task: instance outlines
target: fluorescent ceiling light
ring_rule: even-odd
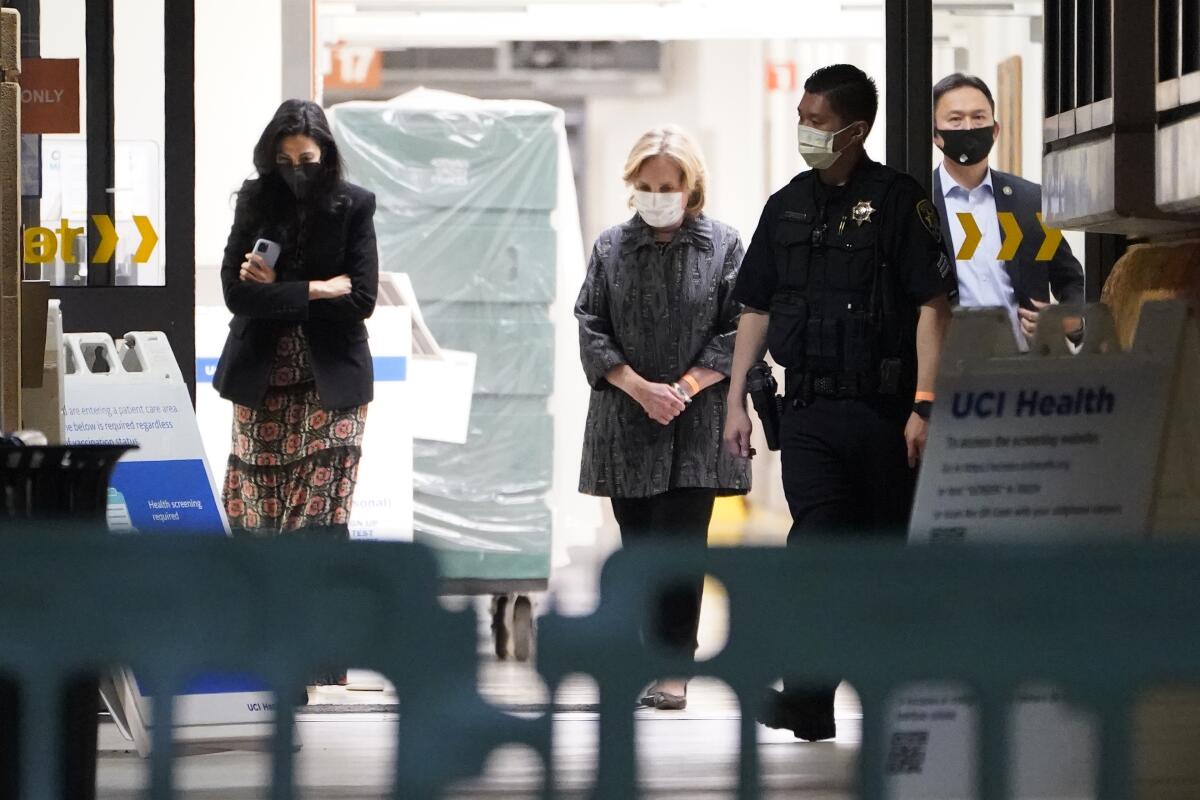
[[[386,48],[410,46],[486,46],[512,40],[754,40],[785,38],[807,40],[831,39],[846,40],[880,39],[884,36],[882,12],[863,9],[863,13],[839,13],[834,5],[828,13],[812,14],[810,5],[818,0],[516,0],[356,0],[357,13],[337,13],[346,7],[344,2],[323,2],[319,8],[322,39]]]

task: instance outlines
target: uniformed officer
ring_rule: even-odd
[[[935,381],[957,279],[942,246],[938,215],[916,180],[869,159],[863,147],[877,114],[878,94],[874,81],[853,65],[834,65],[818,70],[806,82],[799,108],[799,150],[809,168],[768,200],[741,267],[733,297],[745,305],[736,336],[724,440],[729,451],[749,458],[751,425],[745,402],[747,370],[769,349],[775,361],[786,368],[784,411],[780,435],[784,491],[794,521],[787,541],[826,535],[869,534],[904,536],[915,490],[915,469],[924,450]],[[771,727],[789,728],[800,738],[813,741],[835,737],[833,709],[835,686],[797,686],[785,683],[784,693],[773,692],[759,719]]]

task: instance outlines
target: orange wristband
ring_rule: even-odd
[[[688,384],[692,391],[692,395],[694,396],[700,393],[701,388],[697,380],[689,374],[684,374],[681,379],[683,381]]]
[[[915,395],[915,402],[932,402],[935,400],[935,396],[933,392],[924,392],[918,391]]]

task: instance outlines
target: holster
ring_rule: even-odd
[[[747,372],[747,392],[762,424],[763,432],[769,449],[777,452],[780,448],[780,428],[782,408],[782,399],[777,394],[778,385],[768,365],[761,360]]]

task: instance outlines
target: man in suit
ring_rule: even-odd
[[[1008,309],[1018,347],[1025,352],[1036,331],[1040,311],[1053,301],[1072,305],[1084,303],[1084,274],[1081,266],[1064,240],[1051,261],[1035,260],[1044,238],[1037,216],[1042,207],[1040,185],[991,169],[987,160],[1001,125],[995,120],[995,102],[987,85],[977,77],[956,73],[941,80],[933,89],[935,124],[934,143],[944,154],[943,162],[934,170],[932,194],[941,219],[942,239],[950,258],[956,259],[966,235],[957,214],[970,212],[984,238],[970,259],[956,260],[961,307],[999,306]],[[1003,238],[998,213],[1013,212],[1024,236],[1014,259],[1003,262],[998,260]],[[1066,324],[1065,334],[1076,343],[1082,336],[1082,319],[1072,318]]]

